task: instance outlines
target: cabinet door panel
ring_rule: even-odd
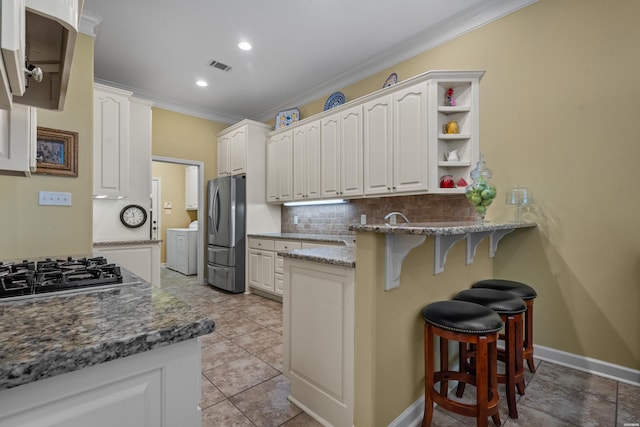
[[[307,198],[310,199],[320,198],[321,194],[320,169],[321,143],[320,136],[320,124],[319,121],[307,125],[306,130],[306,151],[305,155],[306,175],[306,190]]]
[[[301,200],[305,198],[306,194],[306,127],[299,127],[294,130],[293,135],[293,152],[292,156],[293,164],[293,200]]]
[[[290,132],[281,135],[278,145],[279,178],[278,180],[280,192],[280,201],[288,201],[293,199],[293,175],[292,148],[292,133]]]
[[[262,278],[261,263],[261,252],[259,251],[250,250],[248,253],[249,275],[249,285],[256,287],[261,287],[262,283],[261,276]]]
[[[394,107],[393,111],[394,125],[394,185],[397,191],[418,191],[427,189],[428,175],[427,171],[428,165],[427,161],[428,143],[427,120],[427,83],[421,83],[415,86],[400,91],[394,94]]]
[[[230,154],[230,138],[227,134],[218,138],[217,142],[218,146],[218,176],[225,176],[230,174],[229,156]]]
[[[341,120],[340,128],[341,140],[341,173],[340,175],[341,187],[340,195],[353,196],[362,195],[363,191],[363,158],[362,151],[363,147],[362,124],[362,107],[358,106],[341,113]]]
[[[393,180],[392,168],[393,150],[392,117],[392,95],[388,95],[364,104],[364,151],[364,194],[381,194],[391,192]]]
[[[275,252],[262,252],[261,262],[262,280],[262,284],[263,288],[272,292],[275,290]]]
[[[340,191],[340,127],[339,114],[332,115],[321,120],[321,189],[323,197],[330,197],[339,195]]]
[[[278,169],[279,165],[277,148],[278,142],[275,138],[271,138],[267,141],[266,158],[267,156],[266,193],[266,198],[267,202],[275,202],[279,200],[279,173]]]
[[[229,167],[231,175],[246,174],[246,163],[247,137],[247,130],[245,126],[231,132],[230,139]]]
[[[127,96],[95,90],[94,95],[94,194],[121,195],[128,195],[129,189],[130,114],[130,101]]]

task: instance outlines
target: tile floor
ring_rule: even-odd
[[[162,288],[216,320],[216,331],[202,338],[202,427],[268,427],[275,426],[296,427],[321,425],[288,401],[289,382],[282,372],[282,304],[255,295],[227,294],[205,285],[198,285],[195,276],[185,276],[162,267]],[[543,361],[537,361],[537,371],[534,375],[527,371],[526,395],[518,398],[519,419],[508,419],[503,386],[501,392],[501,419],[504,426],[546,426],[550,427],[569,426],[612,426],[621,427],[640,426],[640,388]],[[474,420],[436,408],[432,425],[438,427],[469,426],[476,425]],[[473,387],[468,387],[464,399],[473,398]]]

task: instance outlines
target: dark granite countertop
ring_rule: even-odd
[[[384,224],[372,224],[362,225],[356,224],[348,226],[350,230],[360,232],[372,232],[390,234],[408,234],[433,236],[442,235],[454,235],[487,231],[506,230],[522,228],[535,227],[536,223],[495,222],[487,222],[469,221],[471,222],[440,222],[418,223],[399,223],[394,225]]]
[[[328,247],[308,249],[298,249],[289,251],[279,252],[278,254],[285,257],[310,261],[352,268],[355,268],[355,264],[356,250],[355,246],[337,246],[333,247]]]
[[[207,334],[214,330],[214,321],[160,289],[154,288],[147,282],[141,281],[115,288],[82,292],[77,294],[55,295],[23,300],[0,302],[0,389],[9,388],[150,350]]]
[[[355,244],[355,235],[337,235],[315,234],[293,233],[259,233],[257,234],[248,234],[248,237],[265,238],[284,240],[288,240],[311,241],[318,242],[341,243],[350,246]]]

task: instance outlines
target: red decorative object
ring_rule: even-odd
[[[460,178],[458,182],[457,183],[457,187],[464,187],[468,186],[468,184],[464,178]]]
[[[440,187],[443,188],[455,188],[455,183],[453,179],[452,175],[444,175],[441,179],[440,183]]]

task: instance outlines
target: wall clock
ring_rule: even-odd
[[[121,211],[120,214],[120,219],[123,225],[129,228],[137,228],[142,226],[146,222],[147,218],[147,211],[141,206],[133,204],[125,206]]]

